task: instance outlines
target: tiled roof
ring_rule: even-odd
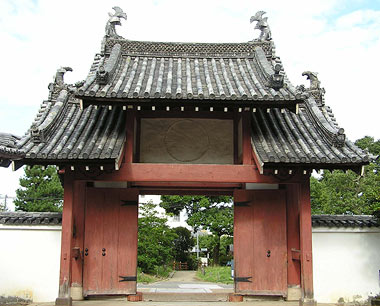
[[[75,85],[66,85],[63,80],[64,72],[73,70],[68,66],[58,69],[55,81],[49,85],[49,99],[42,103],[40,110],[30,130],[15,145],[20,152],[25,155],[19,163],[68,164],[95,162],[114,163],[120,160],[126,137],[126,114],[130,109],[145,110],[159,101],[162,105],[175,104],[177,109],[207,111],[212,103],[214,111],[237,110],[252,113],[252,147],[258,159],[260,170],[266,167],[276,169],[277,165],[303,166],[307,169],[338,168],[359,170],[362,165],[367,164],[370,157],[345,138],[344,129],[339,128],[331,111],[324,103],[324,91],[313,72],[305,72],[312,82],[308,90],[301,86],[293,88],[284,71],[278,71],[281,64],[274,52],[273,41],[265,41],[236,44],[162,43],[129,41],[124,39],[104,38],[102,52],[96,56],[86,80]],[[273,79],[285,81],[283,86],[274,90]],[[293,112],[298,104],[300,112]]]
[[[83,161],[96,159],[97,160],[114,161],[119,158],[125,141],[125,127],[126,113],[121,106],[111,108],[107,106],[89,106],[83,110],[80,107],[78,100],[74,98],[72,93],[68,93],[62,98],[61,92],[57,94],[58,98],[54,98],[54,95],[47,101],[43,103],[35,121],[32,127],[18,143],[18,147],[24,152],[26,160],[30,159],[35,160],[43,160],[46,162],[79,160]]]
[[[58,212],[0,212],[0,224],[9,225],[58,225],[62,224],[62,213]]]
[[[12,134],[0,133],[0,166],[7,167],[8,167],[11,162],[12,159],[15,160],[22,158],[24,156],[23,152],[16,147],[16,143],[20,138]]]
[[[303,164],[316,165],[324,165],[324,167],[344,165],[361,165],[369,161],[369,156],[347,139],[337,125],[330,109],[325,106],[318,106],[312,96],[306,102],[299,110],[298,115],[285,109],[257,109],[252,118],[252,145],[257,156],[260,162],[267,165],[284,164]]]
[[[379,219],[374,216],[368,215],[312,215],[312,226],[315,227],[380,227]]]
[[[284,86],[278,90],[272,88],[270,79],[275,73],[274,68],[275,64],[280,64],[279,60],[274,54],[274,46],[272,42],[256,42],[229,44],[140,42],[135,41],[108,39],[105,43],[104,54],[96,57],[92,66],[91,71],[84,84],[77,92],[77,96],[81,98],[107,98],[128,100],[145,99],[171,100],[182,104],[181,100],[233,100],[237,103],[267,102],[273,101],[291,103],[306,97],[306,93],[298,93],[294,87],[286,80]]]

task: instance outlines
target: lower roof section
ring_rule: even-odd
[[[142,106],[122,105],[118,106],[110,105],[92,105],[82,108],[79,99],[75,98],[75,89],[65,85],[61,87],[57,85],[50,91],[49,101],[43,102],[34,122],[23,138],[16,140],[12,149],[18,154],[7,159],[16,161],[18,166],[25,164],[32,164],[85,165],[89,163],[110,164],[119,164],[126,141],[127,113],[132,110],[138,112],[144,110]],[[324,106],[317,105],[313,98],[309,98],[296,112],[285,108],[259,108],[245,107],[214,109],[206,110],[200,107],[192,107],[191,114],[212,118],[216,112],[235,111],[239,113],[249,113],[251,128],[251,145],[260,171],[266,168],[274,169],[284,167],[301,167],[308,170],[315,169],[352,169],[357,170],[369,162],[369,156],[357,147],[346,138],[342,129],[338,127],[330,109]],[[190,108],[180,108],[181,113],[186,113]],[[170,114],[172,109],[166,107],[166,113]]]

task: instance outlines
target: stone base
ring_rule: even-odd
[[[299,306],[317,306],[317,301],[313,299],[303,298],[305,299],[300,299],[299,302]]]
[[[239,295],[234,293],[230,293],[228,296],[228,301],[231,302],[243,302],[243,295]]]
[[[70,292],[71,296],[74,301],[79,301],[84,299],[83,296],[83,287],[79,286],[74,286],[70,288]]]
[[[295,286],[293,287],[288,287],[287,296],[287,301],[299,301],[302,297],[302,291],[300,287],[301,286]]]
[[[70,297],[58,297],[55,302],[55,305],[64,306],[72,306],[72,298]]]
[[[142,296],[142,292],[137,292],[137,293],[133,295],[129,295],[127,296],[127,300],[131,302],[136,302],[141,301],[143,300]]]

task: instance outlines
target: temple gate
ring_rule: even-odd
[[[56,305],[71,305],[73,299],[82,299],[89,296],[123,294],[132,299],[140,299],[136,291],[138,194],[171,194],[230,195],[234,197],[235,295],[281,296],[288,300],[299,300],[306,304],[314,304],[313,295],[310,189],[309,180],[312,169],[352,169],[359,172],[368,161],[368,156],[345,138],[344,129],[339,128],[331,111],[324,103],[324,91],[315,73],[308,71],[304,73],[311,82],[310,87],[292,85],[286,76],[270,35],[269,27],[261,11],[250,19],[257,22],[262,32],[259,38],[247,43],[170,43],[131,41],[116,35],[115,27],[126,15],[117,7],[108,22],[100,53],[96,54],[87,79],[72,85],[64,83],[64,75],[71,67],[60,68],[53,83],[49,84],[49,98],[42,105],[38,115],[29,132],[21,138],[1,133],[0,159],[3,167],[12,163],[15,170],[24,165],[57,165],[64,185],[60,287]]]

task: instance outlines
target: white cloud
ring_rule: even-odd
[[[0,4],[0,32],[2,68],[0,75],[0,131],[7,132],[25,131],[33,120],[38,106],[47,96],[47,86],[59,66],[70,66],[75,70],[65,75],[66,82],[72,83],[85,78],[95,53],[99,52],[106,22],[112,6],[119,5],[129,16],[117,30],[119,34],[128,39],[162,41],[225,42],[243,42],[254,39],[259,34],[249,22],[249,18],[258,10],[266,10],[277,51],[293,84],[307,83],[301,73],[306,70],[317,71],[321,81],[326,90],[326,101],[333,109],[341,126],[345,128],[349,138],[353,140],[368,134],[380,138],[378,115],[380,111],[380,102],[377,94],[380,46],[380,12],[366,8],[349,11],[349,1],[337,0],[305,1],[301,0],[288,1],[208,0],[181,1],[177,0],[111,1],[92,2],[68,0],[64,1],[44,0],[37,1],[3,0]],[[0,173],[0,185],[6,185],[6,176],[3,169]],[[8,115],[23,112],[22,121],[18,121]],[[4,104],[9,110],[5,115]]]

